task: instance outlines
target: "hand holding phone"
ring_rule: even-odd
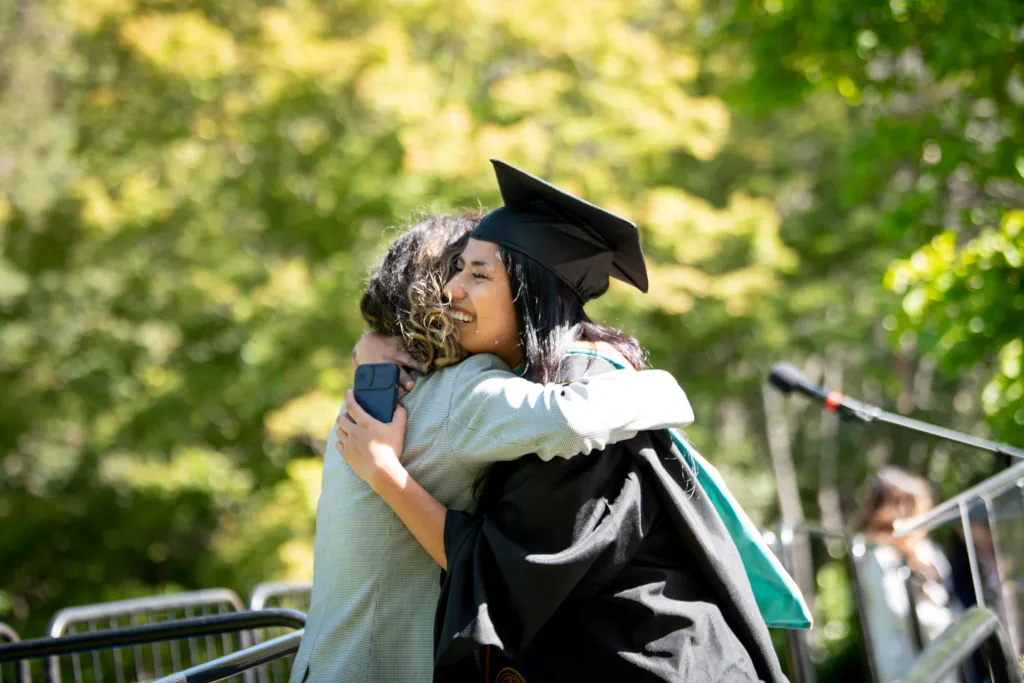
[[[353,348],[352,356],[353,365],[357,367],[364,364],[389,362],[398,364],[400,373],[400,396],[403,390],[410,391],[416,382],[410,371],[418,372],[421,376],[427,374],[430,369],[429,365],[416,360],[409,352],[402,337],[390,336],[372,332],[367,332],[362,335]]]
[[[373,363],[357,366],[355,373],[355,379],[353,393],[360,406],[375,419],[381,422],[388,423],[392,421],[395,408],[398,402],[400,369],[396,363]]]

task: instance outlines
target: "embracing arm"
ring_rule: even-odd
[[[421,545],[442,568],[447,567],[443,538],[446,508],[410,476],[399,460],[404,444],[404,432],[407,416],[405,407],[399,404],[390,423],[379,422],[363,410],[350,389],[346,394],[345,410],[338,416],[335,448],[357,476],[364,480],[393,510]]]
[[[444,528],[447,509],[419,484],[403,468],[392,476],[385,476],[371,486],[391,508],[420,544],[443,570],[448,568],[444,545]]]
[[[438,654],[439,664],[456,660],[478,644],[495,645],[508,652],[515,652],[532,638],[554,612],[581,584],[600,585],[633,555],[652,521],[651,511],[642,503],[640,476],[624,453],[607,453],[598,458],[573,458],[544,463],[532,458],[517,461],[497,504],[482,518],[446,509],[410,476],[399,461],[406,417],[405,407],[399,407],[391,424],[374,421],[349,395],[347,399],[348,414],[339,418],[338,450],[352,469],[380,495],[429,554],[449,572],[441,594],[444,607]]]
[[[404,340],[400,337],[390,336],[374,332],[367,332],[361,336],[352,349],[352,363],[354,367],[370,363],[394,363],[398,365],[400,370],[399,385],[400,393],[412,390],[415,384],[415,379],[411,370],[421,375],[430,371],[429,365],[415,359],[407,349]]]
[[[589,453],[634,436],[639,432],[685,426],[694,420],[692,410],[684,392],[669,373],[658,370],[618,370],[564,384],[539,384],[511,375],[495,357],[481,354],[463,361],[458,368],[443,427],[442,442],[455,456],[490,462],[513,459],[534,452],[543,460]]]
[[[448,405],[435,406],[445,417],[439,444],[455,456],[481,462],[494,462],[513,459],[534,452],[543,460],[589,453],[634,436],[641,431],[685,426],[693,421],[693,413],[685,394],[669,372],[622,370],[564,384],[537,384],[513,375],[499,359],[487,354],[480,354],[464,360],[449,376],[450,385],[444,399]],[[428,369],[412,359],[400,338],[370,333],[362,336],[353,351],[353,363],[391,362],[423,372]],[[414,379],[403,370],[402,387],[410,390]],[[605,348],[604,353],[618,353]]]

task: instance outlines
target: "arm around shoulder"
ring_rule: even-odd
[[[516,376],[494,357],[479,354],[464,361],[453,376],[444,427],[448,447],[455,456],[491,462],[514,459],[533,452],[544,460],[604,449],[609,444],[630,438],[640,431],[682,427],[692,422],[693,414],[685,393],[669,373],[658,370],[619,370],[565,384],[538,384]]]

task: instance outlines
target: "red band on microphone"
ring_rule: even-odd
[[[825,400],[825,408],[830,412],[835,412],[836,408],[842,403],[844,396],[841,392],[833,391],[828,394]]]

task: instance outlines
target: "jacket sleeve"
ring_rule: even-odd
[[[658,370],[620,370],[561,384],[539,384],[517,377],[501,367],[495,367],[494,358],[481,353],[461,363],[451,392],[443,426],[442,442],[455,457],[487,462],[511,460],[533,452],[542,460],[584,454],[633,437],[639,432],[685,426],[693,421],[693,413],[684,391],[669,373]]]

